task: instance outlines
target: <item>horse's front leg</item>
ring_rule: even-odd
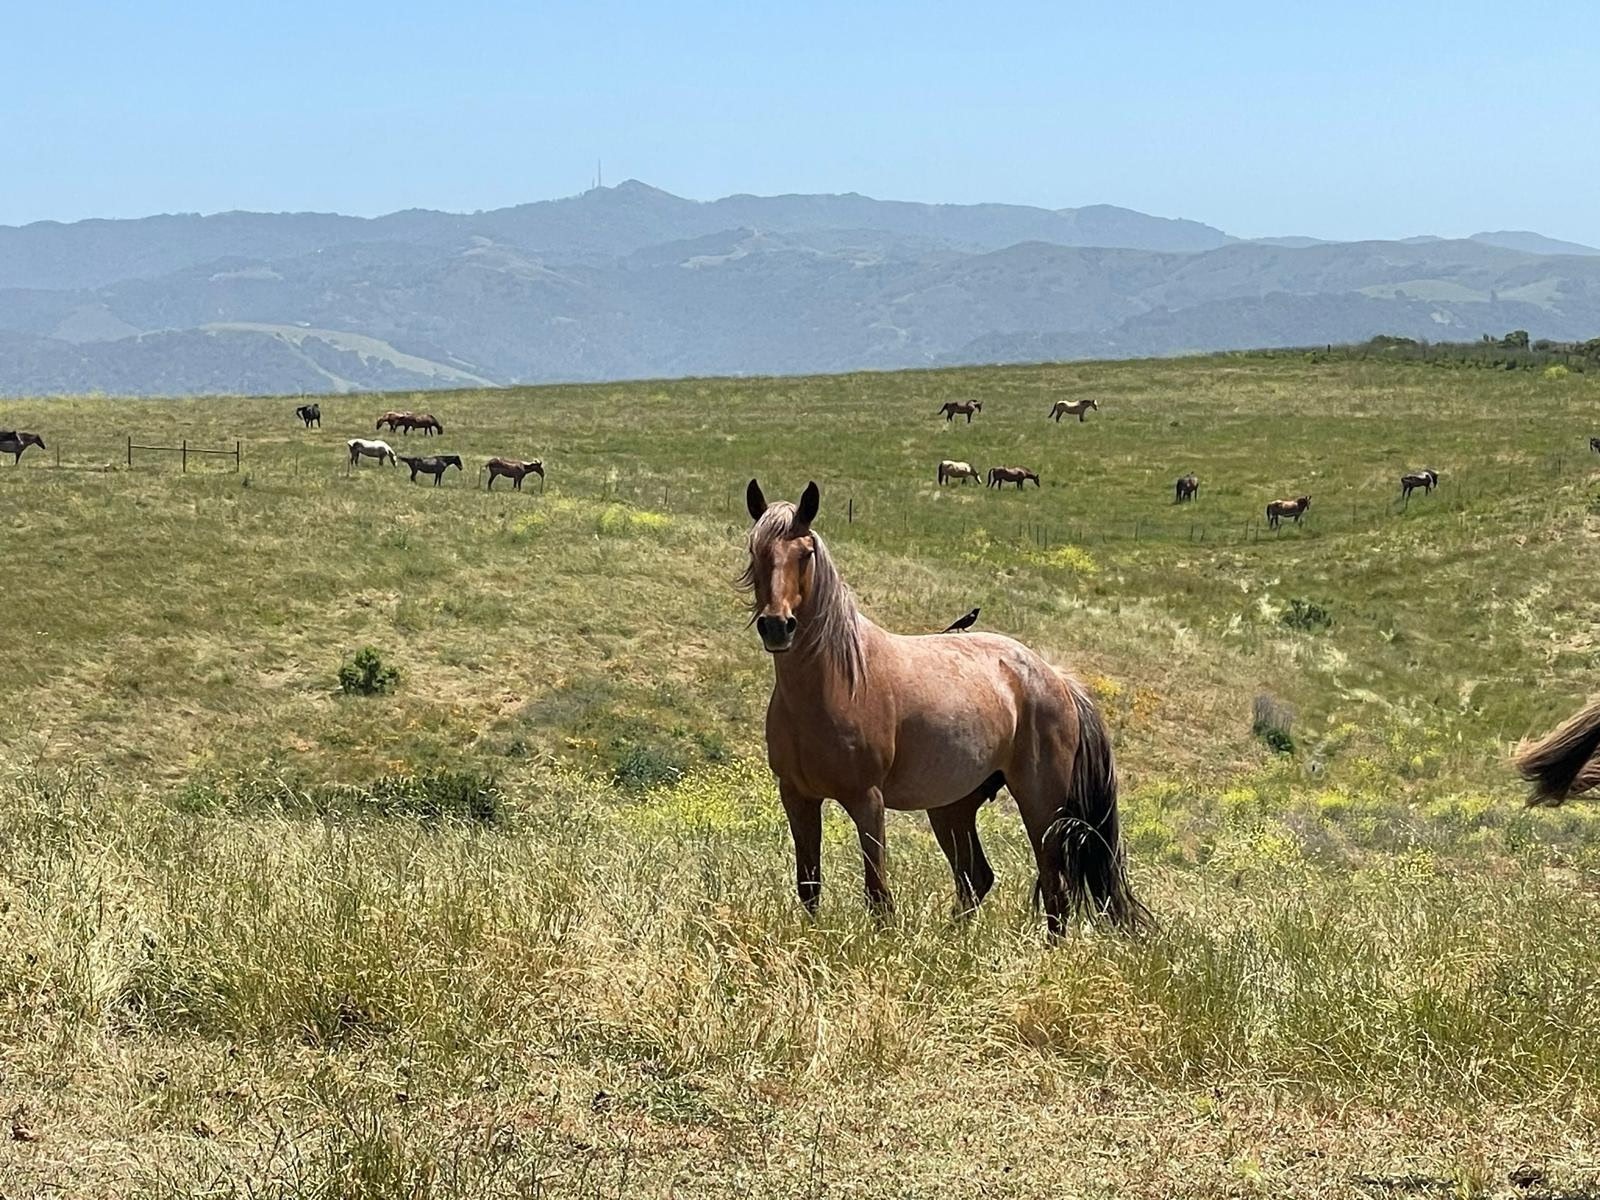
[[[822,800],[803,794],[792,785],[780,779],[779,783],[780,795],[789,823],[794,844],[797,889],[800,901],[810,915],[815,916],[819,905],[822,889],[821,852],[822,834]]]
[[[863,856],[866,896],[869,907],[882,916],[893,912],[893,901],[887,880],[886,845],[886,811],[881,789],[872,786],[858,796],[840,799],[856,826]]]

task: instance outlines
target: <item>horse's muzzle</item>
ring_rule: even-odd
[[[756,627],[765,649],[770,653],[782,653],[792,648],[797,622],[792,615],[787,617],[769,616],[759,616],[756,621]]]

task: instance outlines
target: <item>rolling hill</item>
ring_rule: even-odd
[[[1010,205],[926,205],[847,195],[732,196],[702,204],[633,181],[571,197],[467,215],[415,210],[369,219],[323,214],[224,213],[0,228],[0,393],[293,393],[719,374],[782,374],[1047,358],[1125,357],[1361,339],[1381,331],[1452,340],[1518,327],[1552,338],[1585,338],[1600,331],[1600,258],[1587,248],[1521,232],[1344,244],[1300,237],[1243,241],[1209,226],[1102,205],[1056,210]]]

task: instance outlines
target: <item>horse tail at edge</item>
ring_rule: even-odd
[[[1529,806],[1559,806],[1571,795],[1587,790],[1600,782],[1600,766],[1591,768],[1590,764],[1600,747],[1600,700],[1595,700],[1538,742],[1520,745],[1512,762],[1524,779],[1534,785],[1528,800]]]
[[[1118,777],[1109,732],[1091,696],[1075,678],[1066,681],[1078,719],[1079,737],[1067,799],[1047,835],[1050,859],[1073,912],[1103,918],[1114,925],[1134,932],[1152,922],[1148,909],[1134,896],[1127,873],[1125,852],[1121,839],[1117,799]]]

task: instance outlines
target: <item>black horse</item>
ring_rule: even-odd
[[[46,449],[45,442],[40,435],[29,432],[10,430],[0,430],[0,453],[13,453],[15,466],[19,462],[21,455],[29,446],[37,446],[41,449]]]
[[[437,455],[435,456],[397,456],[399,460],[406,463],[410,469],[411,482],[415,483],[419,473],[431,474],[434,478],[434,486],[439,486],[443,475],[447,468],[454,466],[458,471],[463,469],[460,457],[456,455]]]
[[[1197,499],[1200,483],[1198,477],[1191,472],[1175,481],[1175,503],[1182,503],[1189,500]]]
[[[304,423],[305,428],[309,429],[315,424],[319,429],[321,425],[321,419],[320,404],[312,403],[297,407],[296,414]]]

